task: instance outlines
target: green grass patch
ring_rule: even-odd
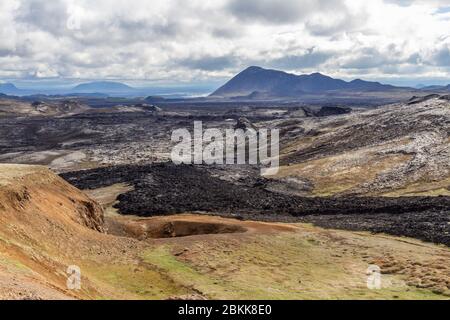
[[[251,240],[231,244],[224,242],[216,241],[209,243],[202,243],[193,255],[186,260],[175,257],[171,252],[171,246],[156,247],[143,253],[143,260],[155,266],[175,282],[213,299],[330,299],[334,300],[345,299],[438,299],[446,298],[430,291],[406,286],[399,276],[390,275],[383,278],[390,284],[381,290],[369,290],[366,285],[367,277],[365,273],[368,266],[361,259],[350,254],[336,258],[332,248],[318,239],[288,234],[281,234],[274,236],[255,236]]]
[[[131,299],[142,299],[153,300],[166,299],[172,296],[182,295],[187,293],[186,289],[167,278],[157,270],[153,270],[147,266],[139,265],[121,265],[108,265],[110,266],[101,265],[85,269],[89,276],[89,280],[100,285],[108,285],[119,296],[125,296]]]

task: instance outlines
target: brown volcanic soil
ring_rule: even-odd
[[[243,233],[248,230],[238,224],[222,223],[208,221],[208,219],[201,219],[198,217],[193,218],[190,216],[186,218],[180,217],[176,218],[172,217],[165,218],[159,217],[155,219],[124,219],[121,224],[122,226],[120,235],[129,236],[141,240],[155,238],[153,239],[175,238],[199,235],[225,234],[238,233]],[[113,232],[114,230],[108,230]]]
[[[18,218],[20,223],[23,216],[14,214],[14,212],[26,209],[36,213],[26,219],[35,219],[37,221],[27,220],[27,223],[35,227],[42,221],[42,215],[56,223],[58,222],[66,224],[86,227],[99,232],[104,232],[103,225],[103,213],[101,207],[86,196],[74,187],[70,185],[47,169],[37,166],[9,165],[1,165],[0,176],[0,200],[0,208],[4,214],[0,217],[6,223]],[[59,210],[68,212],[64,214],[58,214]]]
[[[139,245],[138,241],[128,238],[119,238],[110,236],[105,233],[103,211],[102,207],[79,190],[70,185],[46,168],[38,166],[8,165],[0,165],[0,299],[65,299],[136,298],[133,294],[114,287],[110,283],[99,282],[92,275],[94,266],[98,264],[105,265],[114,264],[118,266],[133,264]],[[82,291],[67,290],[67,268],[72,265],[78,265],[82,271]]]
[[[66,183],[43,167],[14,165],[0,165],[0,235],[1,261],[10,261],[11,266],[21,270],[7,281],[4,275],[10,269],[2,264],[2,271],[0,297],[21,299],[28,298],[69,298],[78,296],[65,291],[64,269],[61,260],[55,259],[48,255],[49,251],[66,249],[69,254],[72,241],[90,232],[96,233],[103,232],[103,212],[101,207],[75,188]],[[54,273],[59,268],[60,272]]]

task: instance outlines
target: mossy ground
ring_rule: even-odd
[[[311,234],[310,238],[287,233],[286,234],[245,237],[244,241],[232,240],[224,238],[209,242],[200,242],[192,244],[181,251],[179,245],[164,245],[151,248],[142,255],[144,261],[154,266],[174,282],[212,299],[386,299],[439,299],[444,297],[426,290],[408,286],[403,275],[388,274],[383,275],[383,287],[380,291],[367,289],[367,278],[366,271],[369,265],[368,258],[364,259],[364,253],[355,251],[355,248],[332,248],[328,240],[318,239],[316,234]]]

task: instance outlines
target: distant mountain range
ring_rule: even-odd
[[[425,86],[421,88],[414,88],[398,87],[377,82],[366,81],[359,79],[348,81],[337,79],[318,73],[299,75],[292,74],[281,71],[252,66],[244,70],[210,95],[209,97],[214,100],[222,98],[229,99],[262,100],[276,98],[301,98],[311,96],[328,95],[332,96],[338,93],[348,93],[354,95],[360,93],[372,93],[383,92],[391,94],[410,91],[423,91],[450,92],[450,85],[444,86]],[[135,88],[123,83],[108,81],[99,81],[95,82],[83,83],[68,89],[53,89],[39,90],[18,88],[12,83],[0,83],[0,94],[19,96],[33,96],[46,95],[51,96],[104,97],[108,96],[115,97],[132,97],[161,96],[165,98],[181,98],[195,95],[194,92],[198,92],[199,97],[202,93],[195,86],[173,87]]]
[[[444,86],[435,85],[433,86],[426,86],[420,89],[430,91],[449,91],[450,93],[450,85]]]
[[[166,98],[180,98],[198,95],[203,96],[212,90],[211,86],[202,85],[198,86],[194,85],[172,86],[156,86],[152,87],[136,88],[120,82],[104,81],[99,81],[95,82],[83,83],[71,88],[26,89],[18,88],[13,83],[0,83],[0,94],[19,96],[35,96],[42,95],[53,96],[98,97],[105,96],[130,98],[151,96],[162,96]]]
[[[248,68],[240,73],[211,95],[213,97],[237,97],[261,95],[276,97],[297,97],[306,94],[316,94],[339,90],[364,91],[390,91],[406,88],[397,87],[390,85],[385,85],[378,82],[370,82],[359,79],[348,82],[339,79],[335,79],[319,73],[315,73],[307,75],[296,75],[276,70],[271,70],[253,66]]]
[[[94,95],[103,96],[119,94],[130,94],[134,93],[139,92],[139,90],[118,82],[106,82],[94,82],[77,85],[77,86],[71,89],[47,89],[49,90],[21,89],[17,88],[14,84],[8,83],[0,84],[0,93],[10,95],[26,96],[31,95],[39,95],[43,94],[52,95],[66,95],[83,96],[85,95],[90,96]]]

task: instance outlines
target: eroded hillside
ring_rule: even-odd
[[[373,110],[319,120],[313,119],[303,121],[294,127],[288,123],[278,125],[285,128],[285,136],[282,158],[283,166],[277,178],[294,186],[299,193],[318,196],[341,195],[383,195],[388,196],[433,195],[450,195],[450,102],[448,96],[439,97],[434,95],[426,98],[414,98],[408,103],[390,105]]]

